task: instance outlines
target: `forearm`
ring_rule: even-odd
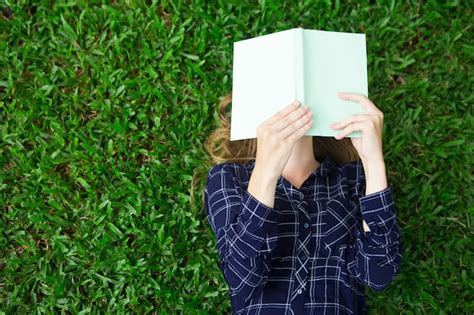
[[[388,186],[387,181],[385,165],[383,158],[382,159],[378,159],[370,161],[366,161],[362,160],[362,162],[366,179],[366,187],[365,196],[373,193],[378,192],[384,189]],[[370,231],[369,227],[363,219],[363,226],[364,232]]]
[[[396,209],[392,193],[390,186],[383,185],[384,181],[382,178],[381,183],[377,184],[377,177],[383,177],[383,168],[368,168],[370,179],[375,180],[373,186],[366,187],[366,196],[359,188],[358,192],[363,221],[364,233],[356,228],[356,240],[348,246],[347,253],[347,264],[349,272],[355,277],[370,287],[376,290],[381,290],[391,282],[398,270],[402,255],[401,242],[400,236],[401,232],[400,228],[397,222]]]
[[[224,162],[213,167],[209,173],[205,191],[205,204],[209,222],[216,236],[218,250],[221,260],[222,269],[232,295],[239,294],[245,301],[254,294],[258,296],[265,284],[271,268],[272,253],[278,243],[277,235],[280,213],[277,209],[267,206],[251,194],[248,190],[241,189],[235,169]],[[272,184],[260,179],[259,173],[255,170],[252,182],[271,191],[273,186],[272,196],[266,196],[273,201],[276,181]],[[260,187],[256,187],[255,194],[259,196]]]
[[[371,194],[375,192],[378,192],[388,187],[387,181],[385,164],[383,159],[376,159],[378,160],[366,161],[362,160],[362,164],[363,164],[366,181],[366,188],[365,195]]]
[[[268,207],[273,208],[274,206],[276,187],[278,176],[269,172],[264,169],[259,166],[261,165],[255,165],[254,169],[250,177],[247,191],[254,197],[262,203]]]

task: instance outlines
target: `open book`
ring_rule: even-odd
[[[313,125],[305,134],[315,136],[334,136],[341,133],[342,129],[331,129],[329,125],[349,117],[354,114],[366,112],[359,103],[338,98],[337,92],[359,93],[368,97],[366,47],[365,34],[314,30],[307,30],[300,27],[234,42],[231,132],[230,140],[256,138],[256,127],[296,99],[304,105],[308,105],[313,114]],[[347,137],[361,137],[360,131],[351,132]]]

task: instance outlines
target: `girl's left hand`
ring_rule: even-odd
[[[383,113],[365,96],[361,94],[351,93],[338,93],[339,98],[357,102],[361,104],[366,109],[365,113],[353,115],[342,121],[328,125],[334,129],[343,129],[335,138],[339,140],[343,138],[352,132],[358,130],[362,132],[362,137],[351,137],[351,142],[357,151],[362,161],[378,161],[383,160],[382,141]]]

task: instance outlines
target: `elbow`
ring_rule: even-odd
[[[392,282],[398,273],[401,259],[401,254],[397,253],[394,259],[390,261],[385,260],[383,265],[381,264],[378,265],[377,268],[373,268],[374,272],[369,278],[370,279],[367,284],[369,287],[375,291],[382,291],[388,287]]]
[[[355,250],[350,251],[347,260],[351,262],[348,265],[348,269],[352,274],[355,277],[361,281],[364,285],[369,287],[375,291],[381,291],[388,287],[397,275],[402,258],[402,249],[401,242],[398,240],[387,246],[382,246],[373,243],[375,238],[372,234],[368,242],[364,243],[362,248],[352,247]]]
[[[222,266],[223,272],[230,291],[231,295],[235,295],[244,300],[246,300],[258,291],[262,290],[267,280],[270,269],[265,260],[267,256],[263,255],[263,256],[252,257],[243,259],[233,256],[229,256],[227,260],[223,261]]]
[[[383,278],[378,279],[374,282],[369,282],[368,285],[371,289],[378,292],[382,291],[390,285],[395,275],[392,273],[390,274],[388,274]]]

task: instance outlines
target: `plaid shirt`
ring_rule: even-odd
[[[326,157],[319,168],[312,173],[298,189],[282,176],[277,180],[274,207],[268,207],[246,191],[255,160],[245,164],[223,163],[213,166],[209,172],[205,190],[205,201],[208,221],[216,237],[221,269],[228,285],[233,314],[363,314],[365,310],[364,290],[366,286],[378,291],[388,286],[397,273],[402,256],[401,251],[400,229],[396,217],[396,210],[390,186],[381,191],[365,195],[365,176],[362,163],[357,161],[337,165],[330,157]],[[363,232],[362,217],[370,228],[370,232]]]

